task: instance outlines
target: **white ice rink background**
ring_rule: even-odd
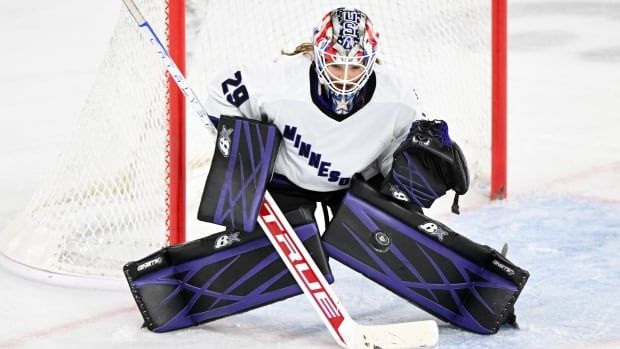
[[[508,124],[509,200],[501,202],[464,201],[461,216],[452,216],[438,209],[434,216],[474,241],[498,248],[506,241],[510,244],[509,258],[532,274],[515,307],[521,329],[504,329],[492,336],[475,335],[441,323],[438,348],[620,348],[620,57],[620,1],[535,1],[509,0]],[[122,3],[110,0],[0,1],[0,231],[24,207],[58,159],[57,152],[67,146],[76,119],[92,84]],[[173,333],[155,334],[140,328],[141,318],[128,290],[109,291],[68,288],[29,280],[0,268],[0,348],[324,348],[336,346],[305,298],[298,297],[243,314]],[[336,282],[333,286],[354,318],[363,324],[376,324],[433,318],[332,260]]]

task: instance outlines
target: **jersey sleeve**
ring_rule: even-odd
[[[238,116],[252,119],[261,120],[262,110],[261,106],[260,93],[261,87],[259,83],[261,80],[261,72],[252,67],[241,66],[225,70],[216,75],[209,83],[207,90],[207,96],[204,103],[205,108],[210,118],[220,118],[221,115]]]
[[[387,176],[387,175],[391,169],[393,160],[393,154],[400,145],[405,139],[413,122],[420,119],[426,119],[426,115],[423,109],[422,103],[414,89],[413,92],[409,89],[409,94],[403,97],[403,104],[400,117],[394,125],[393,135],[392,139],[377,159],[375,165],[377,169],[383,176]]]

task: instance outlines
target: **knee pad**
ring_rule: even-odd
[[[360,180],[355,180],[323,237],[324,250],[331,257],[359,272],[426,311],[461,328],[481,334],[494,334],[511,314],[514,305],[529,276],[528,272],[518,267],[492,248],[478,244],[460,235],[441,223],[433,220],[420,213],[409,211],[390,201]]]

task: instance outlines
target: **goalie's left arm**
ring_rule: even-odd
[[[469,186],[469,176],[465,158],[458,144],[450,139],[447,122],[440,120],[416,120],[412,125],[406,138],[394,152],[392,166],[381,187],[381,192],[403,202],[409,202],[417,206],[428,208],[438,198],[444,195],[450,188],[456,192],[455,203],[452,208],[454,213],[458,213],[458,196],[466,193]]]

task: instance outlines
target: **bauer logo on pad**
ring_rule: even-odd
[[[434,223],[430,222],[428,222],[418,226],[419,229],[437,238],[438,240],[443,242],[444,237],[448,235],[448,233],[439,227]]]
[[[400,201],[409,202],[410,200],[408,196],[402,191],[397,188],[396,186],[390,185],[389,189],[392,195],[395,199]]]
[[[234,232],[236,233],[232,233],[224,234],[218,237],[215,242],[214,249],[218,249],[230,246],[236,242],[240,242],[239,236],[240,232]]]
[[[233,132],[233,128],[229,129],[225,127],[227,126],[223,126],[220,136],[218,139],[218,148],[221,154],[227,159],[230,155],[232,142],[230,137]]]

